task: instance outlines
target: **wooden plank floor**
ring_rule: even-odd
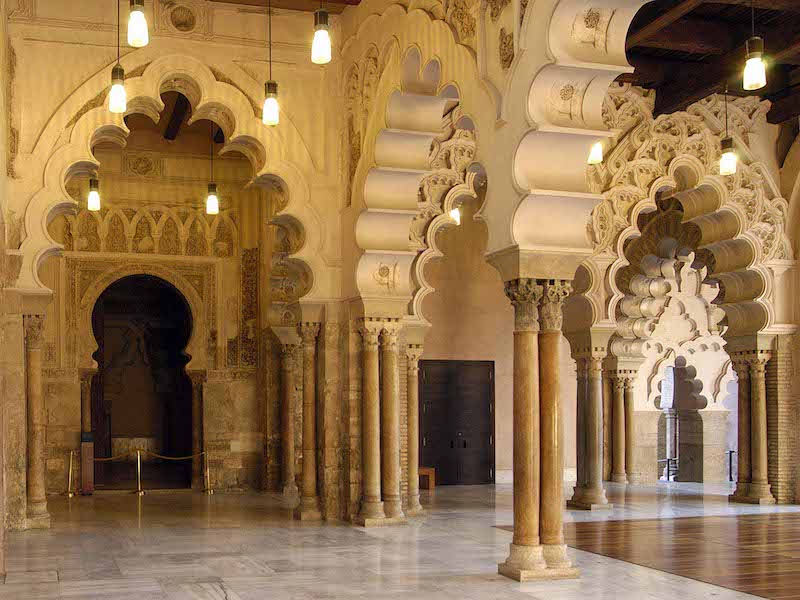
[[[746,515],[727,517],[704,517],[671,519],[565,523],[565,542],[571,547],[751,594],[777,600],[800,599],[800,513],[773,513],[764,515]]]

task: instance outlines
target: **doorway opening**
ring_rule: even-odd
[[[134,489],[136,484],[136,448],[150,451],[142,455],[142,483],[148,489],[188,488],[191,484],[191,461],[170,461],[159,459],[151,454],[170,457],[189,456],[192,449],[192,384],[184,369],[190,358],[184,351],[190,338],[192,327],[191,311],[184,297],[175,287],[162,279],[147,275],[134,275],[120,279],[108,287],[97,300],[92,315],[92,327],[99,346],[95,356],[99,369],[92,382],[92,427],[94,434],[95,459],[130,454],[118,460],[95,463],[95,482],[97,489]]]
[[[494,361],[442,360],[422,360],[420,364],[420,452],[421,466],[435,468],[437,485],[472,485],[495,483],[494,404]]]

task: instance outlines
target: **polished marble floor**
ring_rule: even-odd
[[[273,497],[258,494],[205,496],[190,493],[152,494],[140,498],[126,494],[98,495],[88,498],[51,497],[52,530],[9,533],[6,583],[0,585],[0,599],[228,600],[415,599],[446,600],[614,599],[618,600],[695,599],[744,599],[750,596],[649,568],[578,550],[570,550],[583,575],[581,580],[519,584],[496,575],[496,562],[504,560],[512,534],[496,526],[511,524],[511,485],[440,488],[422,500],[429,508],[427,516],[403,526],[365,530],[345,524],[302,524],[290,521],[287,513]],[[644,519],[796,510],[800,507],[760,507],[727,505],[727,486],[702,490],[699,486],[670,484],[647,488],[610,487],[610,497],[619,504],[612,510],[590,513],[567,511],[565,520]]]

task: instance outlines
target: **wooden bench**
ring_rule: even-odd
[[[420,489],[433,490],[435,487],[435,468],[431,467],[419,467]]]

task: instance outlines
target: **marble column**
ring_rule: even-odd
[[[295,518],[302,520],[321,520],[320,504],[317,488],[316,410],[316,343],[320,328],[319,323],[304,322],[299,325],[299,331],[302,342],[303,402],[303,420],[302,443],[303,448],[302,471],[302,489],[299,507],[295,510]]]
[[[404,519],[400,491],[400,395],[398,349],[399,321],[386,321],[381,336],[381,373],[382,377],[381,412],[382,486],[385,515],[387,519],[399,520]]]
[[[577,577],[578,573],[568,556],[563,533],[564,439],[560,381],[562,309],[564,301],[571,291],[571,283],[561,280],[542,280],[543,292],[540,313],[541,330],[539,334],[540,423],[541,490],[540,501],[540,539],[543,546],[543,555],[552,577],[557,573],[559,577]]]
[[[624,391],[625,387],[625,376],[617,372],[612,380],[612,444],[613,448],[612,453],[612,470],[611,481],[618,483],[628,483],[626,472],[626,436],[625,413]]]
[[[611,480],[613,459],[612,426],[613,421],[612,414],[613,395],[612,388],[612,380],[608,373],[608,369],[604,368],[604,374],[602,382],[602,400],[603,404],[602,417],[602,434],[603,456],[603,480]]]
[[[677,450],[677,437],[678,417],[676,409],[672,408],[668,408],[664,410],[665,418],[665,434],[666,440],[665,449],[666,459],[677,459],[678,454]],[[675,463],[667,461],[664,468],[662,478],[665,481],[671,481],[674,479],[677,469],[670,466]]]
[[[296,482],[295,461],[295,412],[294,403],[295,381],[295,359],[298,348],[298,344],[282,344],[280,365],[281,371],[281,460],[283,491],[283,496],[292,504],[297,503],[298,489]]]
[[[751,405],[751,477],[748,495],[749,502],[761,504],[775,504],[768,478],[767,410],[766,401],[766,365],[770,357],[768,353],[760,353],[750,359]]]
[[[744,502],[748,496],[751,476],[750,450],[751,430],[750,366],[748,361],[741,357],[734,357],[731,364],[737,375],[738,385],[738,413],[737,417],[738,425],[737,438],[738,442],[737,459],[737,483],[734,493],[728,497],[732,501]]]
[[[362,499],[359,513],[354,520],[355,523],[366,526],[382,524],[385,520],[384,506],[381,496],[380,389],[379,357],[378,352],[379,338],[382,327],[380,321],[366,319],[361,323],[362,346],[362,412],[361,419],[362,441]]]
[[[50,528],[50,516],[47,510],[45,479],[46,459],[46,410],[42,387],[42,351],[44,315],[24,315],[24,322],[26,353],[27,436],[26,490],[27,494],[27,528]]]
[[[204,472],[204,457],[199,454],[204,451],[203,434],[203,385],[206,380],[206,372],[192,372],[190,375],[192,386],[192,453],[194,457],[192,460],[192,476],[191,483],[192,489],[201,490],[205,489]]]
[[[634,403],[634,378],[632,374],[625,378],[624,391],[625,431],[625,467],[628,483],[636,483],[635,466],[635,442]]]
[[[94,490],[94,451],[92,417],[92,405],[91,386],[96,370],[85,369],[80,371],[81,417],[80,475],[80,494],[85,495],[92,495]]]
[[[407,361],[407,462],[408,492],[406,514],[412,516],[421,514],[423,510],[419,500],[419,361],[422,354],[422,347],[417,345],[409,345],[406,351]]]
[[[520,581],[544,578],[547,570],[539,535],[540,470],[539,421],[539,393],[538,304],[543,292],[542,286],[532,279],[518,279],[505,283],[505,292],[514,307],[515,321],[513,348],[513,500],[514,530],[509,555],[505,562],[498,565],[498,572],[507,577]]]
[[[601,357],[592,356],[585,359],[586,382],[584,388],[583,415],[580,421],[581,429],[578,435],[583,438],[583,464],[582,477],[575,489],[573,497],[568,504],[571,508],[590,510],[604,508],[610,508],[602,482],[603,476],[603,361]]]

